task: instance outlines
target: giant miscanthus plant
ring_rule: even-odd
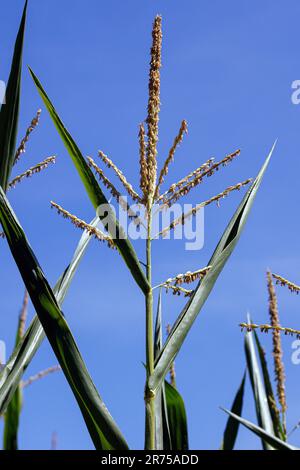
[[[144,392],[146,414],[145,437],[145,449],[181,448],[176,435],[176,421],[174,413],[169,413],[166,397],[178,400],[174,387],[164,381],[169,370],[174,371],[174,360],[232,251],[236,245],[272,154],[273,148],[228,224],[209,261],[202,264],[197,270],[175,275],[160,283],[160,287],[186,296],[188,300],[168,334],[167,340],[163,342],[161,332],[161,296],[154,330],[153,292],[156,287],[152,283],[152,261],[151,248],[153,238],[160,238],[190,217],[203,207],[219,201],[230,193],[250,183],[249,179],[228,187],[218,194],[203,202],[199,202],[189,211],[153,237],[152,232],[153,209],[155,204],[161,208],[170,207],[222,167],[228,164],[240,154],[237,150],[218,161],[209,159],[165,190],[161,190],[177,148],[187,131],[187,124],[184,119],[164,162],[160,162],[157,151],[160,103],[160,77],[162,38],[162,19],[158,15],[153,23],[147,118],[139,127],[140,190],[135,190],[115,163],[100,150],[99,159],[116,174],[122,186],[122,190],[115,187],[99,164],[92,157],[85,158],[64,124],[35,74],[30,70],[34,82],[80,177],[97,215],[92,223],[88,223],[52,201],[52,207],[85,231],[71,261],[53,289],[49,285],[20,224],[10,205],[5,193],[6,187],[0,188],[0,220],[7,241],[36,311],[36,316],[18,343],[6,366],[0,374],[0,413],[4,413],[17,388],[23,374],[37,350],[45,333],[76,399],[96,449],[126,449],[128,444],[103,402],[89,374],[67,322],[67,315],[62,315],[61,306],[73,276],[92,236],[119,252],[145,298],[146,330],[145,334],[146,364],[146,376]],[[146,209],[146,232],[145,263],[141,263],[130,240],[125,235],[124,230],[109,203],[104,191],[108,191],[127,212],[129,217],[139,223],[138,218],[124,197],[124,189],[132,200]],[[97,223],[105,218],[98,211],[104,203],[109,209],[105,217],[107,224],[100,229]],[[12,158],[10,154],[9,162],[5,155],[2,162],[6,172]],[[197,282],[193,289],[185,289],[185,285]]]

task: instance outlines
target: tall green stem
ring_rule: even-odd
[[[154,372],[154,349],[153,326],[153,303],[151,263],[151,229],[152,221],[151,208],[148,214],[147,236],[146,247],[147,277],[148,282],[151,287],[146,295],[146,355],[147,377],[145,392],[146,421],[145,438],[145,448],[148,450],[155,450],[155,418],[154,395],[148,386],[148,377]]]

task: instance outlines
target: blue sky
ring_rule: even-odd
[[[42,82],[67,126],[85,155],[95,156],[100,148],[117,163],[136,187],[139,181],[137,132],[139,122],[145,118],[147,99],[147,80],[152,21],[157,12],[163,15],[163,56],[159,162],[163,161],[183,117],[189,122],[189,134],[179,149],[168,182],[174,182],[213,155],[219,159],[238,148],[242,150],[241,156],[189,195],[187,202],[197,203],[233,184],[256,174],[276,138],[278,145],[240,242],[198,318],[176,361],[178,388],[186,402],[191,449],[218,449],[227,418],[218,406],[230,406],[245,367],[242,335],[238,326],[249,310],[257,323],[268,319],[265,273],[267,267],[299,283],[299,224],[297,214],[299,194],[300,107],[291,103],[291,83],[300,77],[300,65],[298,48],[300,4],[296,1],[238,1],[159,0],[129,1],[30,0],[24,57],[23,93],[20,120],[20,139],[41,103],[25,65],[31,66]],[[144,423],[143,395],[144,379],[144,301],[119,255],[94,241],[91,245],[70,290],[63,309],[93,378],[105,402],[133,448],[143,448]],[[81,233],[51,210],[49,201],[53,200],[86,220],[93,219],[93,210],[70,160],[44,108],[40,125],[32,137],[16,173],[53,154],[57,155],[57,165],[16,188],[9,197],[49,280],[53,284],[70,260]],[[48,449],[53,431],[58,434],[58,448],[63,449],[90,449],[92,444],[74,399],[62,374],[56,373],[26,389],[20,428],[20,447],[24,449]],[[221,202],[221,207],[211,206],[205,212],[205,246],[200,252],[184,251],[184,241],[161,241],[154,244],[154,284],[176,274],[204,266],[242,196],[237,192]],[[23,286],[6,244],[2,240],[1,315],[1,338],[6,342],[8,351],[12,350],[18,314],[22,302]],[[0,80],[6,80],[10,66],[11,52],[23,4],[22,0],[2,1],[0,43]],[[300,418],[298,367],[291,363],[292,339],[283,337],[287,374],[288,428]],[[278,288],[280,314],[282,325],[299,327],[299,299]],[[45,340],[25,376],[57,363],[49,345]],[[174,322],[185,300],[164,294],[163,309],[165,324]],[[247,430],[241,430],[237,448],[258,448],[260,444]],[[255,419],[254,406],[248,382],[244,412],[245,418]],[[271,336],[263,338],[267,352],[271,346]],[[290,440],[299,446],[299,431]],[[137,242],[137,251],[143,253],[142,242]]]

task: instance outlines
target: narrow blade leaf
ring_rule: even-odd
[[[239,422],[230,416],[228,419],[224,433],[223,438],[223,442],[221,448],[223,450],[234,450],[234,448],[239,428]],[[241,383],[235,397],[231,408],[231,412],[235,414],[240,416],[242,414],[244,394],[244,390],[246,377],[246,373],[245,372]]]
[[[253,337],[253,333],[249,331],[245,336],[245,350],[248,370],[252,387],[256,411],[259,426],[266,430],[269,434],[274,434],[273,424],[267,397],[266,392],[259,367],[257,358],[255,348]],[[263,439],[262,444],[265,450],[269,449],[269,445]],[[251,321],[249,315],[248,317],[249,324]]]
[[[291,445],[271,434],[266,431],[260,427],[250,422],[223,408],[220,408],[248,429],[254,433],[266,442],[275,450],[300,450],[300,449],[295,447]]]
[[[10,174],[14,161],[18,124],[20,97],[22,62],[23,45],[26,20],[27,4],[27,0],[26,0],[22,17],[15,45],[10,74],[7,85],[6,92],[6,103],[1,106],[0,115],[0,186],[6,191]]]
[[[171,444],[171,439],[169,427],[166,396],[165,386],[165,382],[163,382],[160,387],[159,391],[156,393],[155,402],[155,412],[156,434],[156,449],[161,450],[172,449]],[[155,326],[154,347],[154,357],[156,358],[159,354],[161,350],[163,344],[162,325],[162,291],[160,288],[159,294]]]
[[[149,380],[149,386],[153,391],[157,388],[164,378],[172,362],[178,353],[188,333],[211,291],[218,277],[225,265],[230,255],[236,246],[248,216],[257,192],[273,152],[275,144],[274,144],[269,154],[258,175],[233,216],[220,240],[208,264],[212,267],[198,285],[193,294],[176,321],[160,355],[157,360],[154,372]]]
[[[38,79],[30,68],[30,72],[40,95],[50,115],[61,138],[76,168],[83,183],[87,193],[95,209],[104,204],[106,205],[108,212],[108,229],[114,228],[112,236],[119,251],[132,274],[134,279],[145,294],[149,291],[150,287],[144,272],[143,271],[134,249],[115,216],[114,212],[110,208],[109,204],[96,179],[77,145],[59,117],[54,107]]]
[[[96,448],[100,450],[116,450],[127,449],[127,445],[117,426],[108,411],[97,391],[88,372],[68,325],[64,316],[61,311],[52,291],[17,219],[12,210],[2,189],[0,187],[0,220],[11,251],[33,304],[49,341],[80,408],[87,427]]]
[[[18,450],[18,437],[19,421],[21,413],[22,405],[22,390],[19,384],[14,393],[4,416],[3,448],[5,450]],[[22,320],[19,318],[17,331],[15,345],[18,346],[22,338],[21,333],[21,324]]]
[[[171,449],[175,451],[184,451],[189,449],[188,438],[188,433],[186,412],[184,402],[180,394],[172,385],[165,381],[165,387],[167,407],[168,419],[171,441]]]
[[[255,330],[253,332],[257,349],[258,351],[258,355],[263,376],[265,390],[266,392],[268,403],[272,419],[274,432],[277,437],[281,439],[284,437],[285,438],[280,419],[280,414],[276,404],[276,401],[271,381],[267,363],[264,351],[262,347],[257,334]]]
[[[0,416],[4,413],[16,389],[21,378],[31,361],[44,338],[45,334],[42,326],[36,313],[23,338],[14,351],[6,364],[0,372]],[[57,302],[61,306],[68,290],[70,286],[75,273],[92,237],[85,231],[81,237],[72,259],[70,263],[61,276],[53,289]],[[100,219],[96,216],[93,220],[90,225],[96,227]]]

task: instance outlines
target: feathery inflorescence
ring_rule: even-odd
[[[199,279],[202,279],[207,273],[211,267],[212,266],[207,266],[205,267],[200,269],[193,272],[189,271],[184,274],[179,274],[173,278],[170,278],[166,280],[164,284],[172,284],[172,283],[176,286],[183,284],[189,284]]]
[[[267,275],[267,282],[269,297],[269,310],[270,322],[273,329],[273,351],[275,374],[276,379],[277,383],[277,394],[279,402],[281,406],[282,413],[284,414],[287,408],[285,392],[285,377],[284,366],[282,358],[283,354],[281,344],[280,330],[277,329],[280,327],[279,316],[276,295],[274,285],[272,279],[272,275],[268,270]]]
[[[172,290],[173,294],[180,296],[182,293],[185,297],[189,297],[193,294],[193,290],[189,290],[182,287],[182,284],[189,284],[194,282],[197,280],[202,280],[212,266],[208,266],[203,268],[202,268],[193,272],[189,271],[184,274],[179,274],[172,278],[167,279],[166,281],[159,285],[166,289],[166,293],[168,290]]]
[[[140,188],[143,194],[143,203],[145,204],[147,201],[149,186],[148,170],[147,165],[146,153],[145,132],[145,128],[143,123],[141,123],[139,127],[139,145],[140,167]]]
[[[173,183],[169,188],[169,189],[162,194],[157,198],[157,202],[159,202],[163,200],[166,200],[168,195],[172,194],[176,191],[180,189],[183,185],[193,178],[204,172],[208,169],[212,167],[214,160],[214,158],[212,157],[202,164],[195,170],[191,172],[183,178],[176,183]]]
[[[170,206],[176,202],[179,198],[188,194],[191,190],[203,182],[204,177],[209,177],[213,175],[219,168],[227,165],[236,157],[240,154],[240,150],[238,150],[226,156],[225,158],[218,162],[211,164],[212,159],[209,160],[203,165],[188,175],[177,183],[173,184],[168,191],[158,198],[158,202],[159,202],[165,205]]]
[[[181,124],[181,126],[177,135],[174,140],[173,144],[170,150],[167,158],[160,172],[157,185],[156,188],[155,195],[155,199],[157,199],[159,195],[159,190],[161,185],[164,181],[164,175],[165,177],[168,173],[170,163],[174,160],[174,156],[177,148],[182,141],[183,139],[184,134],[187,134],[188,132],[187,122],[184,119]]]
[[[12,189],[13,188],[24,179],[30,177],[35,174],[39,173],[43,170],[47,168],[50,164],[54,164],[56,160],[56,156],[50,156],[41,162],[25,171],[25,172],[17,176],[9,183],[8,188],[8,189]]]
[[[98,166],[95,162],[91,157],[87,157],[88,165],[93,168],[101,181],[102,181],[105,187],[109,190],[113,197],[115,197],[117,201],[120,205],[122,209],[128,213],[129,218],[134,220],[137,226],[141,225],[141,220],[135,212],[131,208],[128,203],[123,197],[120,192],[116,189],[112,182],[106,177],[102,169],[98,167]]]
[[[21,156],[26,150],[26,145],[29,139],[30,135],[33,131],[38,125],[41,113],[41,109],[39,109],[36,114],[36,115],[32,120],[30,125],[27,129],[24,137],[21,141],[21,142],[16,152],[14,159],[14,165],[17,163]]]
[[[115,245],[111,237],[105,234],[100,230],[90,225],[81,219],[64,209],[59,205],[52,201],[51,202],[51,208],[55,208],[60,215],[67,219],[71,221],[71,223],[82,230],[86,230],[89,234],[89,235],[93,236],[98,240],[107,243],[108,247],[115,249]]]
[[[270,331],[275,331],[282,332],[286,335],[295,336],[299,339],[300,339],[300,330],[279,326],[281,325],[274,326],[267,324],[244,323],[240,323],[239,326],[240,326],[242,331],[246,330],[246,331],[250,332],[256,329],[258,329],[263,333],[267,333]]]
[[[127,192],[132,198],[132,199],[137,202],[141,204],[142,200],[135,190],[134,190],[132,186],[127,180],[125,176],[122,172],[113,162],[110,158],[101,151],[99,151],[98,154],[101,159],[108,168],[112,168],[116,174],[123,185]]]
[[[161,60],[162,38],[162,20],[161,16],[156,16],[153,26],[152,35],[151,60],[150,63],[148,108],[146,123],[147,123],[147,140],[146,155],[148,174],[149,185],[148,188],[148,208],[150,208],[149,204],[152,205],[156,187],[157,167],[157,152],[158,132],[158,128],[160,105],[160,76]]]
[[[174,229],[177,225],[184,225],[185,221],[189,219],[190,217],[195,216],[198,211],[204,207],[211,204],[216,201],[219,206],[220,200],[226,197],[230,193],[234,191],[239,190],[244,186],[248,185],[252,180],[251,178],[232,186],[227,187],[224,191],[197,205],[189,211],[183,214],[177,218],[172,221],[172,223],[157,234],[156,234],[154,238],[162,237],[166,236],[169,231]]]
[[[180,286],[163,283],[161,286],[166,290],[166,294],[170,289],[173,293],[173,295],[175,295],[179,296],[183,293],[184,297],[189,297],[193,294],[193,290],[188,290]]]
[[[297,285],[282,277],[278,275],[273,273],[272,276],[275,280],[276,284],[281,285],[279,286],[284,286],[288,287],[289,290],[294,293],[299,294],[300,290],[300,286]]]

